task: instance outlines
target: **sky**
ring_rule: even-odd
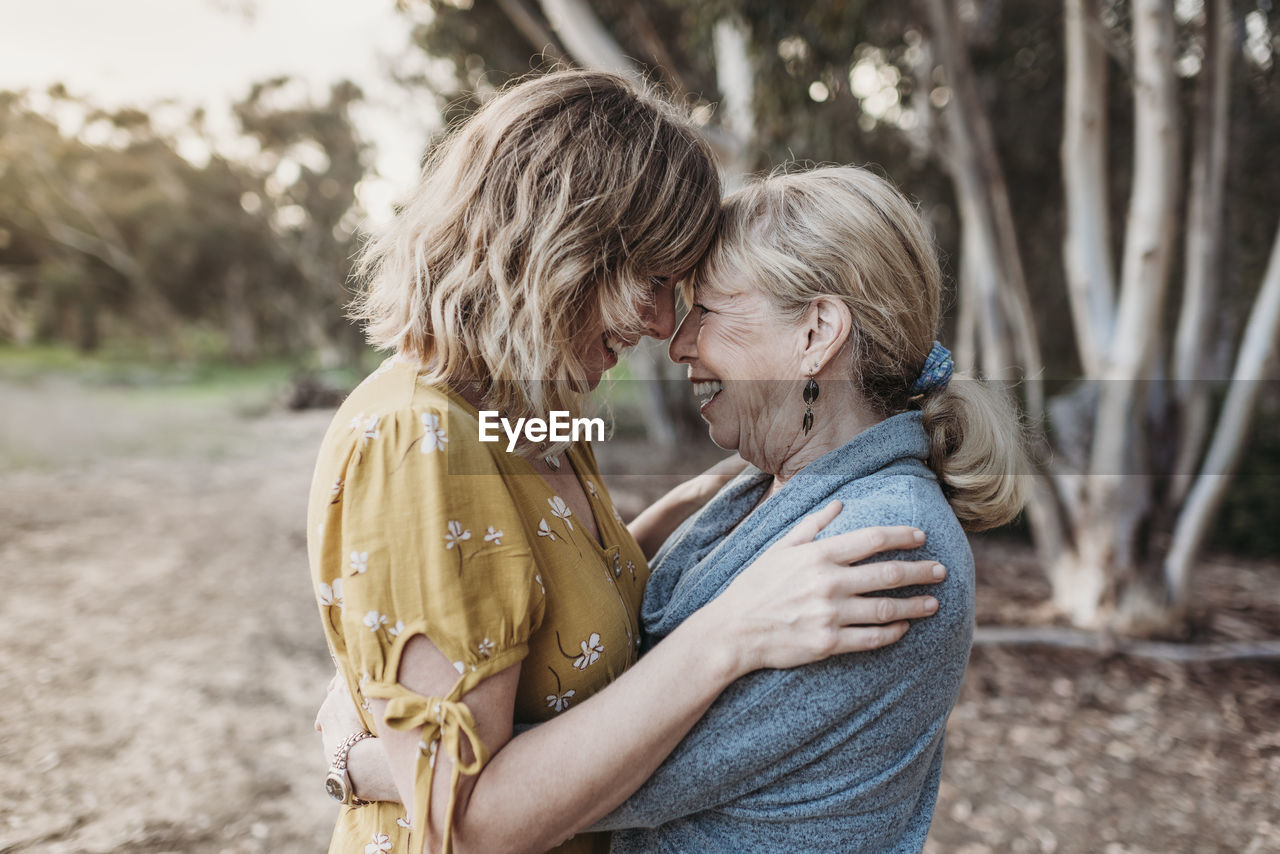
[[[369,102],[353,115],[361,133],[377,147],[376,169],[382,177],[365,182],[361,198],[373,219],[385,217],[395,196],[408,190],[417,174],[418,160],[427,136],[439,121],[433,105],[392,85],[387,74],[389,64],[415,57],[408,49],[410,21],[395,11],[395,0],[0,0],[0,89],[45,88],[56,81],[104,106],[145,105],[165,98],[210,108],[210,126],[230,128],[229,105],[246,94],[252,82],[287,73],[305,81],[316,98],[323,98],[330,83],[347,77],[365,90]]]

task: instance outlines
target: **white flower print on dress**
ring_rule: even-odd
[[[398,619],[394,626],[387,629],[387,633],[392,637],[396,637],[404,631],[404,622]]]
[[[487,542],[491,542],[497,545],[501,545],[501,538],[505,533],[501,530],[497,530],[492,526],[488,526],[487,531],[484,535],[484,540]]]
[[[563,499],[557,495],[547,499],[551,507],[553,516],[562,519],[571,531],[574,528],[570,519],[572,512]]]
[[[443,452],[448,441],[445,430],[440,427],[440,417],[433,413],[422,413],[420,417],[425,430],[420,446],[420,451],[425,454],[435,451]]]
[[[571,698],[575,696],[576,692],[574,689],[564,690],[561,683],[560,677],[554,668],[548,666],[548,669],[552,674],[555,681],[555,691],[545,697],[548,706],[558,713],[561,712],[569,706]],[[559,643],[558,633],[557,635],[557,643]]]
[[[363,624],[373,632],[376,632],[388,622],[388,617],[375,610],[369,610],[363,619]]]
[[[407,815],[400,817],[396,820],[397,825],[401,827],[407,829],[412,827],[411,822]]]
[[[364,847],[365,854],[380,854],[380,852],[387,852],[392,850],[393,844],[387,835],[375,832],[372,836],[372,842]]]
[[[561,463],[559,456],[553,455],[549,455],[542,458],[548,467],[554,470],[559,470]]]
[[[460,674],[465,673],[465,666],[464,662],[460,661],[456,661],[452,663],[454,668]]]
[[[575,696],[576,692],[574,689],[570,689],[561,694],[555,694],[547,695],[546,700],[548,707],[557,712],[562,712],[569,706],[571,698]]]
[[[336,604],[341,608],[343,607],[342,578],[335,578],[332,585],[320,582],[318,596],[321,605],[328,607]]]
[[[378,438],[380,434],[379,430],[380,416],[374,415],[365,416],[364,413],[360,413],[350,421],[350,428],[361,433],[362,443],[366,443],[370,440]]]
[[[558,538],[555,533],[551,531],[545,518],[541,518],[539,525],[537,535],[541,537],[546,537],[555,542]]]
[[[367,571],[368,555],[367,551],[363,552],[354,551],[350,552],[349,565],[355,574],[362,574]]]
[[[446,550],[451,549],[462,541],[469,540],[471,536],[471,531],[463,528],[462,524],[458,521],[449,521],[447,525],[448,531],[445,536],[446,546]]]
[[[599,495],[597,489],[592,481],[588,480],[586,483],[586,487],[588,492],[592,498],[599,499]]]
[[[479,655],[484,658],[489,658],[495,645],[490,639],[486,637],[478,645],[477,650]]]
[[[539,585],[542,594],[545,596],[546,592],[545,586],[541,578],[540,574],[535,574],[535,580]]]
[[[586,641],[581,642],[581,648],[582,654],[575,658],[573,665],[577,670],[584,670],[590,665],[597,661],[604,650],[599,634],[593,632]]]

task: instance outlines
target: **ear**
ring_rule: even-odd
[[[819,370],[830,362],[848,341],[852,327],[852,317],[848,306],[841,300],[828,296],[819,296],[811,302],[805,317],[807,332],[806,345],[802,353],[803,363],[806,371],[816,366]]]

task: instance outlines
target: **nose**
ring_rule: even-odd
[[[698,321],[696,315],[696,310],[690,310],[683,319],[671,340],[669,347],[669,355],[672,361],[683,364],[690,364],[696,357],[697,353]]]
[[[655,289],[652,306],[646,306],[643,317],[645,334],[656,339],[665,340],[671,337],[676,327],[676,322],[674,302],[674,291],[669,279]]]

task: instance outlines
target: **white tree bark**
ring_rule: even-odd
[[[1172,369],[1175,396],[1180,409],[1181,435],[1173,470],[1175,477],[1169,501],[1175,506],[1185,499],[1209,426],[1208,347],[1216,296],[1221,284],[1222,241],[1228,144],[1230,80],[1233,54],[1233,26],[1229,0],[1209,0],[1206,11],[1206,54],[1200,82],[1200,102],[1197,113],[1186,226],[1183,296],[1175,342]]]
[[[544,14],[562,43],[575,60],[584,67],[636,77],[641,77],[638,67],[625,54],[614,38],[605,28],[587,2],[583,0],[539,0]]]
[[[1265,275],[1250,315],[1233,374],[1232,383],[1202,468],[1178,518],[1171,546],[1165,561],[1165,579],[1177,602],[1186,600],[1193,562],[1207,534],[1209,526],[1220,504],[1241,453],[1268,363],[1277,351],[1277,338],[1280,334],[1280,228],[1278,228]]]
[[[963,264],[969,282],[978,287],[978,325],[983,375],[992,380],[1012,380],[1018,373],[1036,380],[1023,386],[1024,398],[1031,420],[1038,420],[1043,416],[1042,358],[1029,299],[1006,186],[986,112],[979,95],[955,9],[947,0],[927,0],[926,6],[938,59],[946,73],[952,96],[944,113],[947,123],[946,163],[954,184],[960,208]]]
[[[557,44],[553,34],[544,26],[542,21],[528,8],[522,0],[497,0],[497,5],[533,48],[549,59],[559,61],[566,59]]]
[[[1137,431],[1136,415],[1141,409],[1140,380],[1150,377],[1161,332],[1162,313],[1175,234],[1176,178],[1179,171],[1179,139],[1176,82],[1173,65],[1175,45],[1172,6],[1163,0],[1133,0],[1135,122],[1133,183],[1126,228],[1120,299],[1100,392],[1091,466],[1090,503],[1100,519],[1120,518],[1114,501],[1133,459],[1131,444]]]
[[[979,342],[979,366],[987,379],[1002,381],[1013,379],[1013,361],[1007,346],[1008,332],[1001,309],[1002,261],[998,238],[988,196],[989,189],[978,149],[975,122],[980,119],[980,105],[973,102],[977,94],[970,89],[964,45],[954,14],[947,0],[926,0],[937,58],[946,73],[951,96],[944,113],[947,125],[947,164],[956,192],[961,225],[962,268],[966,278],[961,287],[974,288]]]
[[[1078,353],[1086,376],[1095,377],[1101,374],[1113,324],[1115,289],[1111,250],[1107,161],[1107,54],[1094,26],[1098,16],[1098,0],[1065,0],[1065,42],[1066,64],[1064,102],[1064,135],[1061,150],[1066,217],[1064,256],[1068,292]]]
[[[754,71],[750,63],[748,52],[748,34],[745,23],[735,18],[727,17],[716,21],[713,31],[717,83],[723,99],[721,106],[722,117],[721,126],[728,133],[733,145],[722,152],[726,189],[732,190],[740,185],[748,170],[747,156],[748,144],[755,136],[754,91]]]

